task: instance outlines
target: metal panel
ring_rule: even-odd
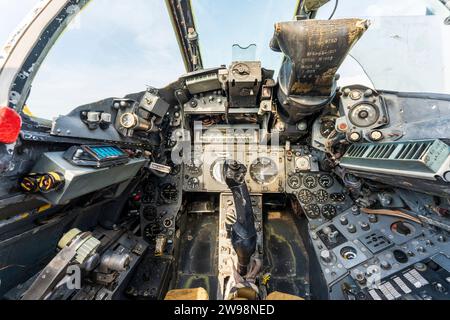
[[[74,166],[63,158],[63,152],[57,152],[53,153],[45,153],[33,168],[32,172],[47,172],[54,171],[62,173],[66,180],[63,189],[43,195],[49,202],[56,205],[61,204],[65,204],[71,200],[81,196],[107,187],[116,184],[129,180],[136,175],[139,170],[143,167],[147,160],[145,159],[131,159],[129,163],[120,166],[100,169],[96,169]]]
[[[341,161],[341,166],[348,169],[376,172],[381,173],[392,174],[430,179],[435,179],[435,175],[443,175],[446,168],[445,164],[449,162],[450,154],[450,147],[440,140],[423,140],[419,141],[399,142],[377,144],[373,143],[352,145],[344,156]]]

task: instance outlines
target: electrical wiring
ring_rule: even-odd
[[[329,18],[327,19],[330,20],[334,17],[334,16],[336,12],[339,2],[339,0],[336,0],[335,3],[334,9],[333,10]]]
[[[361,211],[367,214],[382,215],[392,216],[404,219],[409,220],[418,224],[422,224],[422,222],[417,218],[398,210],[378,209],[374,209],[362,208]]]

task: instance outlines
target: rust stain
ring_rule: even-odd
[[[352,20],[352,24],[353,25],[349,26],[348,39],[348,43],[352,46],[353,46],[355,42],[359,40],[364,33],[368,28],[370,24],[369,20],[362,19],[358,19],[356,22]]]
[[[278,33],[280,33],[282,30],[281,24],[280,23],[276,23],[275,26],[275,31]]]
[[[284,23],[277,23],[275,26],[276,31],[283,41],[287,43],[291,49],[290,53],[284,52],[292,57],[295,61],[296,68],[295,75],[296,80],[292,83],[289,89],[289,93],[295,95],[329,95],[331,92],[334,78],[339,67],[355,43],[359,40],[370,24],[368,20],[364,19],[338,19],[336,20],[308,20],[295,22],[296,26],[289,24],[285,25],[290,27],[282,30]],[[300,45],[294,49],[296,42]]]
[[[299,95],[308,93],[312,91],[314,87],[314,85],[310,83],[300,82],[296,81],[292,86],[291,88],[291,92],[296,95]]]

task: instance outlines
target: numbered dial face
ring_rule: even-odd
[[[185,165],[185,172],[190,176],[194,177],[198,177],[202,175],[202,168],[200,167],[198,167],[192,164],[193,165]]]
[[[248,65],[243,63],[240,63],[235,65],[232,71],[233,75],[238,78],[247,77],[251,73],[250,69]]]
[[[273,183],[276,179],[278,175],[278,167],[272,159],[264,157],[261,157],[254,161],[250,168],[250,175],[253,180],[260,184],[269,184]]]
[[[337,212],[336,207],[328,204],[329,205],[324,205],[322,208],[322,216],[327,219],[330,220],[334,218],[336,216]]]
[[[322,122],[320,128],[320,132],[323,138],[328,138],[330,135],[335,129],[335,122],[331,120],[327,120]]]
[[[301,180],[299,176],[291,176],[288,180],[288,184],[290,188],[295,189],[297,189],[301,187]]]
[[[143,231],[144,238],[150,243],[155,241],[157,235],[161,233],[162,230],[158,223],[151,223],[147,224]]]
[[[225,159],[218,159],[212,164],[211,169],[211,175],[215,181],[221,184],[226,184],[225,179],[223,173],[223,169],[225,161]]]
[[[176,165],[172,163],[170,163],[170,165],[172,169],[170,173],[170,175],[174,176],[178,175],[181,171],[182,166],[180,165]]]
[[[321,204],[323,204],[327,202],[329,198],[329,195],[327,191],[323,190],[319,190],[316,194],[316,201]]]
[[[188,180],[188,185],[190,189],[196,189],[198,188],[200,183],[198,178],[194,177]]]
[[[314,200],[314,195],[311,191],[304,189],[302,191],[301,189],[298,195],[300,202],[304,203],[305,204],[309,204],[313,202]]]
[[[123,128],[129,129],[134,128],[137,124],[137,120],[136,115],[135,115],[131,113],[126,113],[122,115],[120,119],[120,123]]]
[[[346,198],[345,194],[341,193],[334,193],[330,195],[330,197],[331,201],[336,202],[344,202]]]
[[[311,219],[316,219],[320,217],[320,209],[318,205],[314,204],[307,204],[309,205],[305,205],[304,210],[305,214]]]
[[[156,207],[150,206],[148,206],[144,208],[143,213],[143,217],[148,221],[156,221],[157,215],[157,211]]]
[[[161,198],[164,202],[165,203],[172,203],[177,201],[178,197],[178,191],[175,185],[169,183],[162,186],[161,191]]]
[[[325,189],[328,189],[332,187],[334,183],[334,181],[333,177],[327,174],[323,175],[322,174],[319,178],[319,182],[318,180],[320,186]]]
[[[377,106],[367,103],[362,103],[353,107],[350,112],[349,116],[350,120],[355,126],[360,127],[368,127],[374,125],[378,121],[379,117],[379,111]]]
[[[310,189],[317,187],[317,178],[315,176],[311,175],[307,175],[303,178],[303,182],[304,186]]]

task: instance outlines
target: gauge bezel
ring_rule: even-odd
[[[289,187],[292,189],[296,190],[300,188],[301,188],[302,184],[302,180],[300,176],[294,175],[290,177],[289,177],[287,182]],[[292,184],[292,180],[293,180],[296,179],[298,180],[298,186],[296,187],[295,188]]]
[[[325,189],[329,189],[333,186],[335,182],[333,177],[329,174],[321,174],[318,179],[318,183],[321,187]],[[331,181],[329,185],[327,186],[323,185],[323,181],[320,181],[325,177],[327,177],[331,179],[330,181]]]
[[[318,179],[315,175],[311,174],[308,174],[303,177],[302,182],[305,187],[311,189],[317,188],[318,184]],[[312,186],[307,185],[306,180],[306,179],[311,178],[314,180],[314,185]]]
[[[361,128],[368,128],[373,126],[377,124],[380,118],[381,113],[380,108],[379,106],[373,103],[366,101],[362,101],[353,105],[349,110],[348,114],[348,118],[352,125]],[[355,122],[354,120],[354,116],[353,112],[359,107],[363,105],[367,105],[371,107],[375,110],[376,116],[376,120],[372,123],[366,125],[362,125]]]
[[[255,159],[251,164],[249,170],[249,172],[251,179],[260,185],[269,185],[273,183],[277,180],[277,178],[280,173],[279,167],[275,161],[270,157],[262,156],[260,156]],[[261,159],[268,160],[269,162],[269,166],[273,165],[276,172],[276,174],[271,176],[268,180],[261,180],[256,177],[254,171],[254,167],[258,164],[256,163],[261,163]]]

